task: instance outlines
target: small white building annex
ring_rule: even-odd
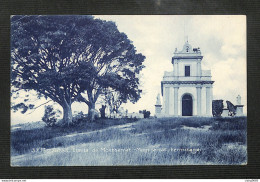
[[[175,50],[173,58],[172,56],[173,72],[165,72],[163,78],[161,82],[161,93],[163,97],[163,103],[161,106],[160,95],[157,96],[157,101],[155,107],[155,114],[157,117],[180,116],[208,116],[212,115],[212,101],[213,97],[212,88],[214,81],[211,80],[211,70],[201,70],[201,62],[203,58],[201,54],[200,48],[193,48],[187,41],[184,45],[182,51],[177,51],[177,47]]]

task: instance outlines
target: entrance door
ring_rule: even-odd
[[[185,94],[182,99],[182,116],[192,116],[192,107],[193,103],[192,98],[190,95],[186,94]]]

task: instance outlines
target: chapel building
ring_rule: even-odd
[[[201,70],[201,62],[203,58],[201,54],[200,48],[193,48],[187,41],[184,45],[182,51],[177,51],[177,47],[175,50],[173,58],[172,56],[173,72],[165,72],[163,78],[161,82],[161,92],[163,99],[163,103],[161,106],[160,95],[157,96],[157,101],[155,107],[155,115],[158,117],[181,116],[212,116],[212,101],[213,97],[212,88],[214,81],[211,80],[211,70]]]

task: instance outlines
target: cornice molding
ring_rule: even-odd
[[[196,85],[212,84],[215,82],[213,81],[161,81],[161,93],[163,97],[163,84],[173,84],[173,87],[176,88],[180,87],[182,84],[195,84],[195,88],[197,87]]]
[[[200,85],[207,84],[212,84],[215,82],[213,81],[163,81],[160,83],[165,84],[202,84]]]

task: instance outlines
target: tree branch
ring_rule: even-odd
[[[38,106],[32,109],[34,110],[26,115],[28,115],[34,112],[35,110],[43,105],[44,105],[54,100],[50,100],[46,102],[42,104],[41,104]]]

